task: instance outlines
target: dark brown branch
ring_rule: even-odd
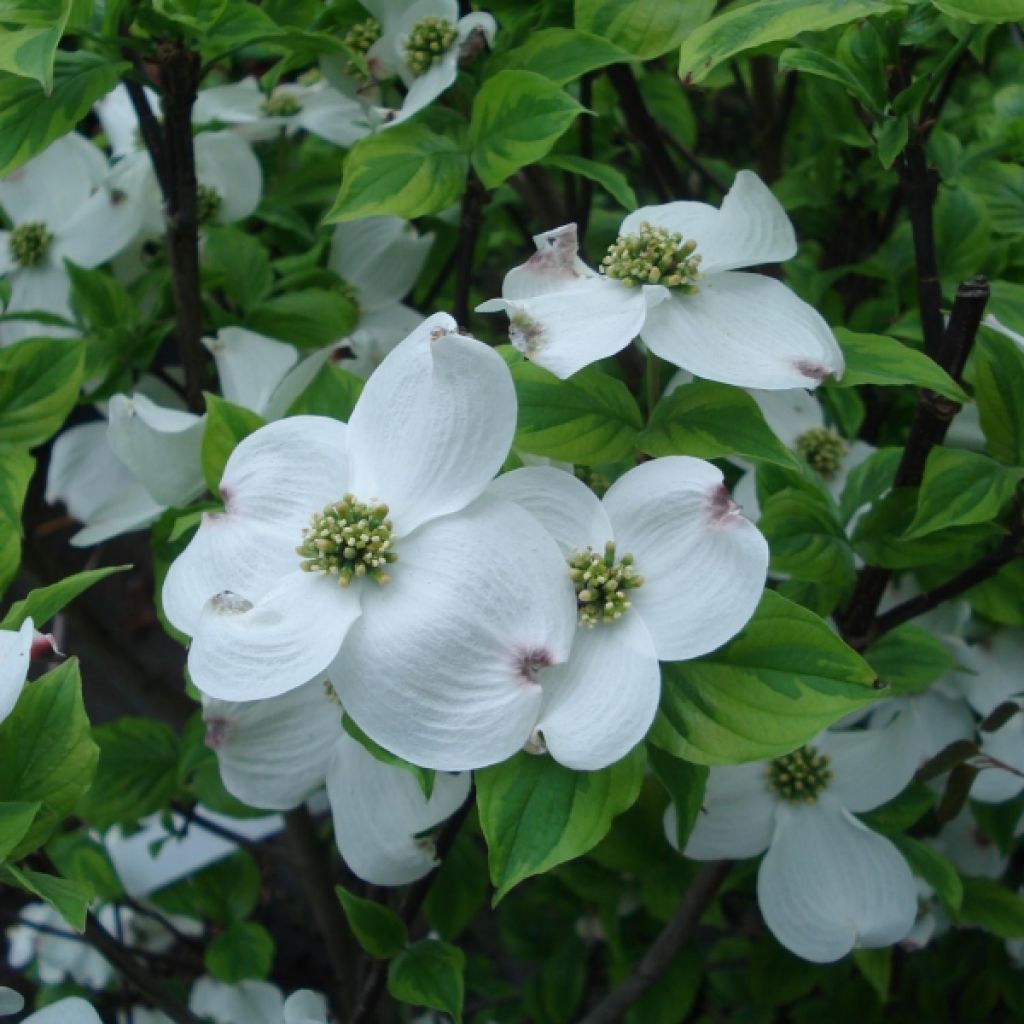
[[[578,1024],[612,1024],[623,1019],[625,1014],[656,982],[668,968],[684,943],[693,931],[733,865],[731,861],[719,861],[702,864],[677,910],[642,957],[632,974],[619,986],[581,1018]]]
[[[468,329],[470,325],[470,295],[476,245],[482,224],[486,190],[475,173],[470,172],[462,202],[461,215],[456,246],[456,279],[452,313],[460,328]]]
[[[128,95],[137,116],[141,138],[148,152],[162,194],[166,201],[170,187],[160,124],[151,108],[143,86],[132,79],[124,78],[124,84]]]

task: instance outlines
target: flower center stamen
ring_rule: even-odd
[[[14,261],[23,267],[36,267],[43,261],[53,237],[44,222],[26,222],[13,228],[9,236],[9,252]]]
[[[629,590],[639,588],[643,583],[643,577],[636,574],[632,555],[626,554],[616,559],[615,543],[609,540],[602,555],[588,548],[569,559],[570,575],[576,591],[580,624],[591,628],[599,622],[610,623],[620,618],[632,606],[628,596]]]
[[[344,46],[357,58],[364,58],[366,54],[382,35],[381,24],[374,17],[369,17],[362,21],[357,23],[350,28],[346,34],[343,41]],[[365,60],[354,59],[347,62],[345,69],[346,73],[353,77],[361,79],[366,77],[366,71]]]
[[[790,803],[814,803],[833,779],[828,756],[817,752],[813,746],[804,746],[789,754],[771,761],[766,768],[769,787],[783,800]]]
[[[604,257],[600,269],[602,273],[629,286],[658,284],[690,293],[698,291],[696,283],[700,278],[699,267],[702,256],[695,254],[696,242],[684,239],[678,231],[673,233],[644,221],[636,234],[619,235]]]
[[[458,33],[454,25],[446,19],[435,16],[429,16],[418,22],[412,29],[405,43],[406,63],[415,76],[422,75],[438,62],[456,41]]]
[[[848,450],[848,446],[842,437],[832,429],[825,427],[818,427],[805,432],[796,439],[796,451],[818,476],[825,480],[833,480],[840,467],[841,462]]]
[[[289,117],[294,116],[301,112],[302,106],[299,100],[294,96],[288,93],[279,93],[268,98],[261,104],[262,111],[269,116],[276,117]]]
[[[200,183],[197,188],[196,207],[197,222],[201,225],[211,223],[221,208],[222,199],[219,193],[214,187]]]
[[[397,560],[397,555],[391,549],[393,542],[393,525],[388,516],[388,506],[380,503],[364,503],[347,493],[342,500],[328,505],[322,511],[313,514],[310,526],[303,530],[303,541],[295,550],[302,558],[301,566],[303,570],[337,577],[339,586],[347,587],[354,578],[370,577],[383,586],[390,578],[385,571],[387,566]]]

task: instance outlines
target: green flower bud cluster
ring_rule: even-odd
[[[690,293],[698,291],[695,282],[700,279],[699,267],[701,255],[695,255],[696,243],[692,240],[684,241],[681,234],[643,222],[638,233],[619,236],[609,248],[602,261],[601,272],[629,286],[638,286],[646,284],[658,284]]]
[[[832,480],[838,471],[843,457],[848,452],[848,445],[834,430],[824,427],[818,427],[805,432],[796,439],[796,448],[799,455],[807,462],[817,475],[826,480]]]
[[[298,114],[302,108],[301,102],[293,95],[286,93],[279,93],[268,98],[261,104],[262,111],[269,116],[276,117],[290,117]]]
[[[345,47],[350,53],[362,56],[366,54],[376,41],[380,38],[382,31],[380,23],[374,17],[369,17],[362,21],[357,23],[350,28],[346,34],[343,41]],[[359,61],[351,60],[346,63],[346,73],[356,78],[364,78],[366,73],[365,65],[361,65]]]
[[[458,34],[454,25],[446,19],[435,16],[430,16],[423,19],[414,26],[406,41],[406,64],[415,75],[422,75],[441,59],[454,43]]]
[[[38,266],[44,258],[54,237],[43,222],[27,222],[17,225],[10,233],[8,242],[10,255],[18,265],[28,268]]]
[[[384,585],[390,578],[385,571],[387,565],[397,560],[397,555],[391,550],[393,525],[388,516],[388,505],[363,503],[347,493],[342,500],[331,504],[312,516],[311,525],[303,531],[303,541],[295,550],[303,559],[301,565],[303,570],[337,577],[340,586],[348,586],[354,578],[369,577]]]
[[[767,768],[769,786],[783,801],[796,804],[816,802],[820,793],[831,783],[832,775],[827,755],[818,754],[814,747],[804,746],[790,754],[772,760]]]
[[[219,211],[222,204],[222,198],[216,189],[209,185],[199,184],[197,190],[196,214],[198,223],[204,225],[212,222]]]
[[[570,575],[576,591],[580,624],[591,628],[598,622],[610,623],[620,618],[631,605],[628,596],[629,590],[639,588],[643,583],[643,577],[636,574],[632,555],[625,554],[617,560],[614,542],[609,540],[602,555],[590,549],[577,553],[569,559]]]

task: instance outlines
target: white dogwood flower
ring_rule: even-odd
[[[189,1008],[194,1014],[218,1024],[327,1024],[327,1003],[322,995],[307,989],[299,990],[286,998],[278,987],[268,982],[249,979],[230,985],[208,977],[201,977],[193,984],[189,1000]]]
[[[659,661],[682,661],[710,652],[734,636],[751,617],[762,595],[769,557],[767,542],[730,499],[720,471],[708,462],[683,456],[652,460],[627,472],[614,483],[601,500],[575,476],[550,467],[526,467],[501,476],[490,486],[490,493],[516,503],[531,513],[557,540],[568,562],[576,593],[580,623],[568,662],[538,674],[543,692],[534,732],[534,746],[545,746],[557,761],[577,769],[598,769],[621,758],[644,737],[656,713],[660,692]]]
[[[507,366],[490,348],[458,334],[452,317],[437,313],[390,354],[366,384],[348,426],[324,417],[300,416],[267,425],[243,440],[229,458],[220,485],[226,511],[206,514],[195,537],[169,570],[163,589],[164,610],[174,626],[192,637],[188,664],[194,684],[209,697],[245,701],[284,694],[328,670],[345,709],[377,743],[414,764],[456,770],[501,760],[521,747],[530,733],[535,668],[564,661],[572,636],[572,591],[556,544],[528,515],[509,503],[480,495],[508,453],[515,426],[515,395]],[[471,722],[471,734],[452,740],[462,715]]]
[[[845,365],[838,343],[822,317],[780,282],[764,275],[735,272],[740,268],[787,260],[797,252],[793,229],[781,205],[755,173],[740,171],[720,208],[689,201],[642,208],[626,217],[597,274],[580,260],[574,223],[534,237],[539,252],[505,276],[501,299],[489,300],[476,308],[482,312],[507,311],[512,343],[530,359],[564,379],[592,362],[616,353],[638,335],[654,354],[700,377],[743,387],[765,389],[814,388],[829,376],[841,376]]]
[[[865,826],[853,815],[878,807],[898,795],[912,776],[894,750],[889,729],[823,733],[808,746],[771,761],[710,768],[704,805],[684,851],[686,856],[698,860],[755,857],[765,852],[757,877],[757,897],[765,922],[780,944],[807,961],[828,962],[838,960],[854,948],[889,946],[906,936],[914,924],[917,907],[916,883],[906,862],[890,841]],[[675,811],[670,807],[666,815],[666,833],[671,843],[675,836]]]
[[[119,83],[115,88],[94,104],[93,108],[99,120],[111,151],[112,159],[117,160],[142,149],[143,145],[139,129],[138,117],[129,97],[128,91],[123,83]],[[161,115],[161,105],[159,95],[146,85],[143,90],[152,112],[158,119]]]
[[[101,1018],[95,1009],[83,999],[77,996],[61,999],[48,1005],[24,1018],[23,1024],[102,1024]]]
[[[27,618],[17,631],[7,630],[0,630],[0,722],[7,718],[15,706],[25,683],[30,662],[34,635],[33,621]]]
[[[101,184],[108,174],[105,154],[83,137],[73,132],[58,139],[38,155],[0,181],[0,203],[13,225],[11,231],[0,231],[0,274],[7,277],[12,292],[5,313],[44,312],[71,319],[70,282],[64,261],[69,260],[80,267],[93,268],[109,260],[128,245],[140,227],[139,210],[112,184]],[[65,336],[75,333],[72,329],[48,324],[44,329],[29,319],[0,324],[0,343],[7,344],[45,331],[48,336]]]

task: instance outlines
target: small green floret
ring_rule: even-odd
[[[784,801],[795,804],[804,803],[811,804],[816,802],[821,792],[825,790],[832,779],[828,756],[817,752],[814,747],[804,746],[790,754],[772,760],[767,767],[769,787]]]
[[[848,450],[848,446],[842,437],[832,429],[824,427],[811,429],[798,437],[796,441],[797,452],[823,480],[832,480],[838,471],[842,461]]]
[[[406,53],[406,64],[415,75],[422,75],[441,59],[456,41],[458,33],[454,25],[446,19],[435,16],[429,16],[416,24],[411,31],[405,45]]]
[[[289,117],[297,115],[302,109],[301,103],[295,96],[288,93],[278,93],[265,100],[261,105],[264,113],[273,117]]]
[[[570,574],[576,592],[580,624],[591,628],[599,622],[610,623],[620,618],[631,606],[627,592],[643,585],[643,577],[636,574],[632,555],[626,553],[617,560],[614,542],[609,540],[602,555],[589,548],[569,558]]]
[[[699,268],[701,257],[695,253],[696,243],[691,240],[684,241],[681,234],[643,222],[638,233],[618,236],[602,260],[601,272],[629,286],[658,284],[690,293],[697,292],[696,282],[700,279]]]
[[[9,252],[14,261],[23,267],[29,268],[38,266],[45,257],[53,238],[52,234],[43,222],[26,222],[13,228],[9,236]]]
[[[198,223],[204,225],[212,222],[221,208],[222,199],[218,191],[210,185],[199,184],[197,189],[196,214]]]
[[[398,556],[391,550],[393,539],[393,528],[387,504],[363,503],[347,493],[342,500],[329,505],[312,516],[311,525],[303,531],[303,541],[295,550],[302,558],[302,570],[337,577],[339,586],[348,586],[354,578],[368,577],[383,585],[390,579],[385,571],[388,564],[395,562]]]

